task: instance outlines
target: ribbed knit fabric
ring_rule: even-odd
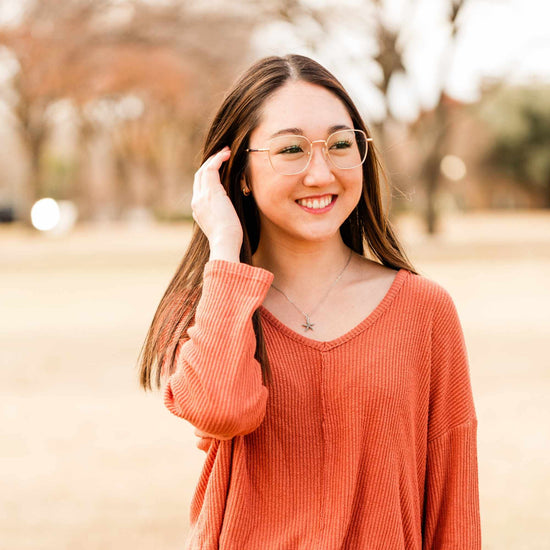
[[[207,455],[191,504],[190,529],[186,550],[400,550],[407,549],[476,550],[481,548],[477,453],[477,421],[471,388],[467,350],[456,308],[448,292],[436,282],[403,269],[398,271],[390,289],[375,309],[353,329],[332,341],[317,341],[291,330],[261,305],[274,276],[263,268],[222,260],[211,260],[204,266],[202,294],[193,323],[177,346],[177,369],[172,375],[163,377],[165,407],[212,437],[201,438],[199,446]],[[260,364],[254,358],[256,341],[251,317],[259,307],[273,376],[272,386],[263,386]]]

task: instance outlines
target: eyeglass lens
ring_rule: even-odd
[[[312,150],[312,144],[306,137],[297,135],[283,135],[272,139],[270,143],[269,152],[270,161],[275,171],[281,174],[288,175],[296,174],[306,169]],[[361,165],[366,158],[368,142],[364,133],[359,130],[342,130],[331,134],[327,140],[327,150],[330,160],[337,168],[350,169]]]

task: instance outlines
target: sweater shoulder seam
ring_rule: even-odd
[[[452,432],[465,427],[471,426],[473,427],[477,422],[477,416],[472,416],[466,420],[448,429],[443,433],[427,441],[428,446],[429,445],[445,437],[449,436]]]

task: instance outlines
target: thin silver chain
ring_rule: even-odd
[[[306,323],[301,326],[305,327],[303,331],[311,330],[313,331],[314,324],[311,324],[310,317],[318,308],[328,295],[333,286],[335,285],[342,276],[350,261],[352,256],[352,251],[350,248],[350,253],[346,264],[336,279],[329,287],[327,291],[321,300],[314,309],[309,315],[302,311],[282,290],[278,288],[273,284],[271,286],[276,290],[282,293],[289,302],[305,317]]]

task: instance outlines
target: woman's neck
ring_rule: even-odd
[[[252,258],[253,265],[268,270],[274,274],[273,284],[285,292],[297,296],[301,296],[307,301],[309,296],[313,299],[326,289],[328,285],[332,284],[345,267],[350,255],[350,250],[338,234],[337,239],[320,243],[308,243],[304,245],[278,244],[271,243],[265,247],[261,241]]]

